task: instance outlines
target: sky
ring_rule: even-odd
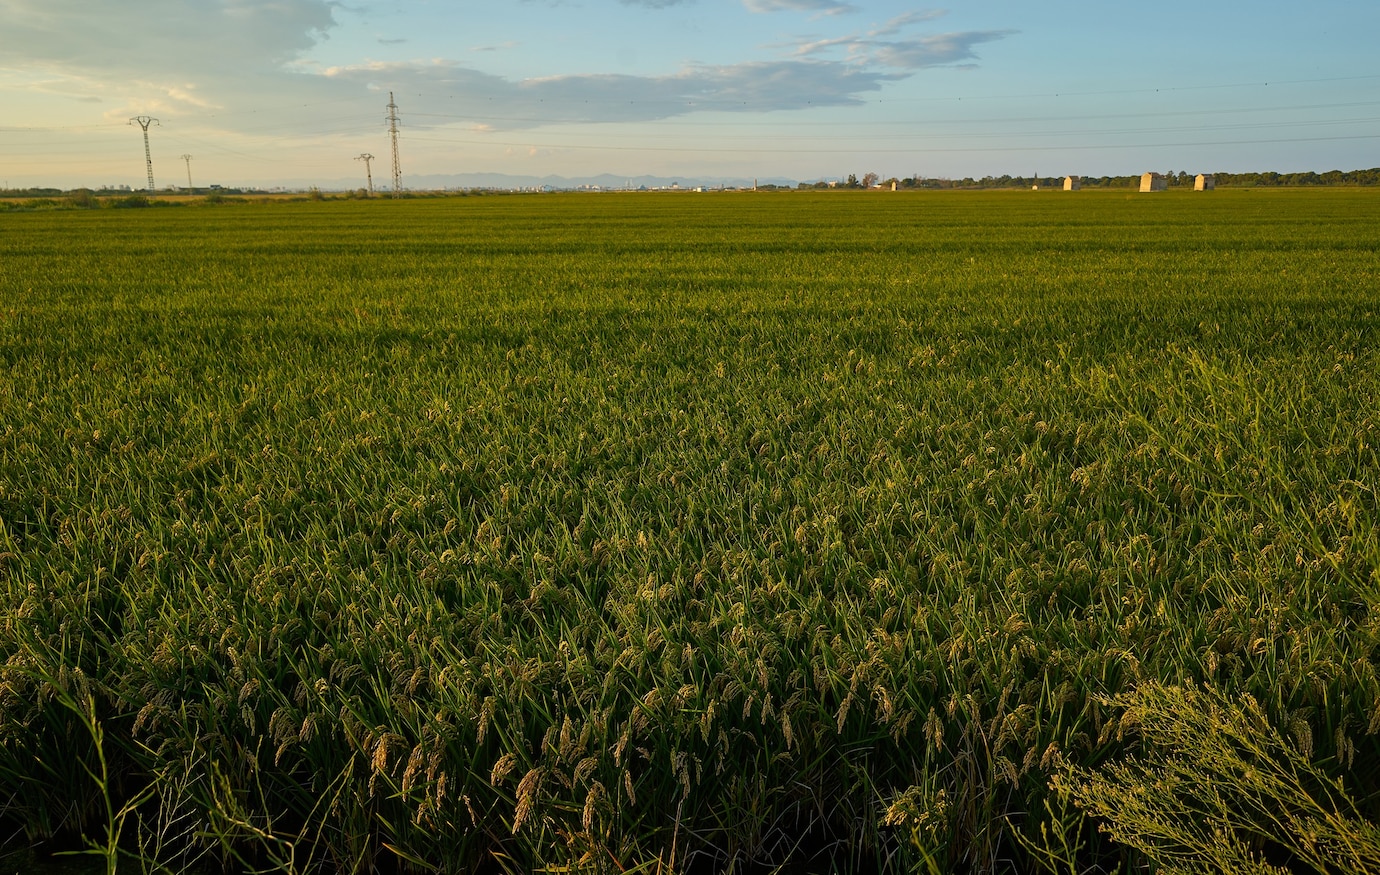
[[[144,144],[133,116],[156,118],[148,133],[157,185],[296,186],[364,186],[366,152],[376,187],[391,183],[387,108],[390,92],[398,106],[402,179],[471,172],[573,177],[599,174],[814,180],[875,172],[883,177],[1041,176],[1353,169],[1380,166],[1380,4],[1372,0],[1107,2],[984,0],[932,7],[891,0],[482,0],[0,0],[0,186],[146,186]]]

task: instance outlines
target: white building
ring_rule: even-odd
[[[1195,191],[1210,191],[1215,189],[1215,179],[1213,175],[1209,174],[1199,174],[1195,177],[1194,188]]]
[[[1075,176],[1065,176],[1063,183],[1063,191],[1079,191],[1081,188],[1081,177]]]
[[[1139,191],[1142,192],[1148,192],[1165,191],[1167,188],[1167,179],[1162,174],[1151,172],[1142,174]]]

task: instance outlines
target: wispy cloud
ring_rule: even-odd
[[[939,19],[947,15],[947,10],[939,9],[917,10],[901,14],[868,31],[868,36],[875,38],[893,35],[899,32],[908,25]]]
[[[966,61],[975,61],[978,57],[974,49],[977,45],[1002,39],[1016,32],[1009,30],[991,30],[947,33],[872,45],[870,59],[875,63],[890,67],[915,70],[931,67],[956,65]]]
[[[120,3],[93,3],[88,0],[5,0],[0,6],[0,50],[7,63],[29,62],[98,71],[111,78],[129,73],[177,72],[183,75],[208,71],[218,72],[286,63],[312,47],[335,25],[330,0],[224,0],[212,3],[177,0],[142,0],[136,13]]]
[[[376,63],[328,69],[325,76],[334,81],[416,94],[424,102],[445,106],[446,114],[429,115],[423,111],[404,119],[410,127],[430,127],[466,120],[506,129],[535,127],[551,123],[649,121],[707,111],[728,112],[764,112],[861,103],[864,93],[876,91],[897,75],[834,62],[796,59],[713,66],[692,66],[666,76],[587,74],[511,80],[446,61],[419,63]]]
[[[744,5],[751,11],[760,13],[781,12],[812,12],[824,15],[833,15],[858,11],[854,4],[833,0],[744,0]]]
[[[4,0],[0,5],[0,55],[7,65],[41,72],[106,105],[105,118],[120,119],[133,111],[172,115],[218,110],[233,100],[231,93],[279,95],[285,78],[298,83],[310,77],[289,74],[286,69],[334,28],[333,5],[329,0],[221,0],[213,3],[178,0],[142,0],[137,15],[121,3],[92,3],[87,0]],[[300,100],[316,90],[310,84],[295,96]]]
[[[992,30],[953,32],[896,38],[911,25],[932,21],[945,15],[943,9],[905,13],[864,31],[842,36],[802,40],[794,45],[795,57],[821,59],[836,51],[841,52],[849,63],[909,70],[916,70],[939,66],[950,66],[977,59],[975,46],[1001,39],[1015,32],[1011,30]]]
[[[143,0],[142,14],[134,17],[118,5],[78,0],[0,0],[0,85],[100,102],[106,119],[120,122],[139,112],[164,119],[197,119],[210,126],[306,137],[322,130],[322,122],[300,109],[321,104],[337,107],[331,130],[351,130],[351,114],[368,112],[375,123],[382,113],[373,103],[380,92],[397,91],[409,129],[458,124],[498,130],[531,128],[549,124],[651,121],[702,112],[758,113],[862,104],[867,96],[924,68],[975,60],[975,46],[1006,36],[1006,30],[916,34],[917,26],[943,15],[941,11],[913,11],[857,32],[781,45],[777,58],[718,64],[690,64],[663,74],[577,73],[539,78],[498,76],[452,58],[404,62],[355,62],[323,70],[304,59],[335,25],[333,14],[341,8],[329,0],[225,0],[192,3],[185,0]],[[829,14],[854,8],[838,0],[743,0],[751,10]],[[470,47],[469,53],[489,53],[517,47],[516,40]],[[626,0],[643,6],[662,7],[695,0]]]

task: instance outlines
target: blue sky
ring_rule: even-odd
[[[876,0],[514,0],[507,2],[240,0],[0,0],[0,185],[143,185],[143,141],[127,119],[145,113],[161,121],[151,133],[158,184],[185,184],[187,153],[196,185],[331,184],[363,175],[356,154],[373,153],[376,183],[388,177],[385,107],[391,89],[401,110],[404,183],[409,175],[475,172],[577,176],[594,174],[813,179],[874,171],[884,176],[1093,175],[1164,171],[1325,170],[1380,166],[1380,5],[1373,2],[1243,3],[971,2],[940,7]]]

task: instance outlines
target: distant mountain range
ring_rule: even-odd
[[[468,173],[464,174],[431,174],[405,175],[402,182],[405,190],[469,189],[474,188],[507,190],[540,188],[546,186],[556,189],[576,189],[590,187],[609,189],[668,188],[676,184],[682,189],[703,188],[751,188],[755,182],[752,178],[732,177],[701,177],[689,176],[667,177],[646,175],[626,177],[609,174],[581,177],[515,175],[499,173]],[[317,183],[289,181],[282,184],[286,187],[306,188],[314,184],[323,190],[341,191],[362,188],[362,180],[350,178]],[[756,180],[758,185],[796,186],[796,180],[779,177],[764,177]],[[376,190],[384,190],[387,185],[379,185],[376,178]]]

